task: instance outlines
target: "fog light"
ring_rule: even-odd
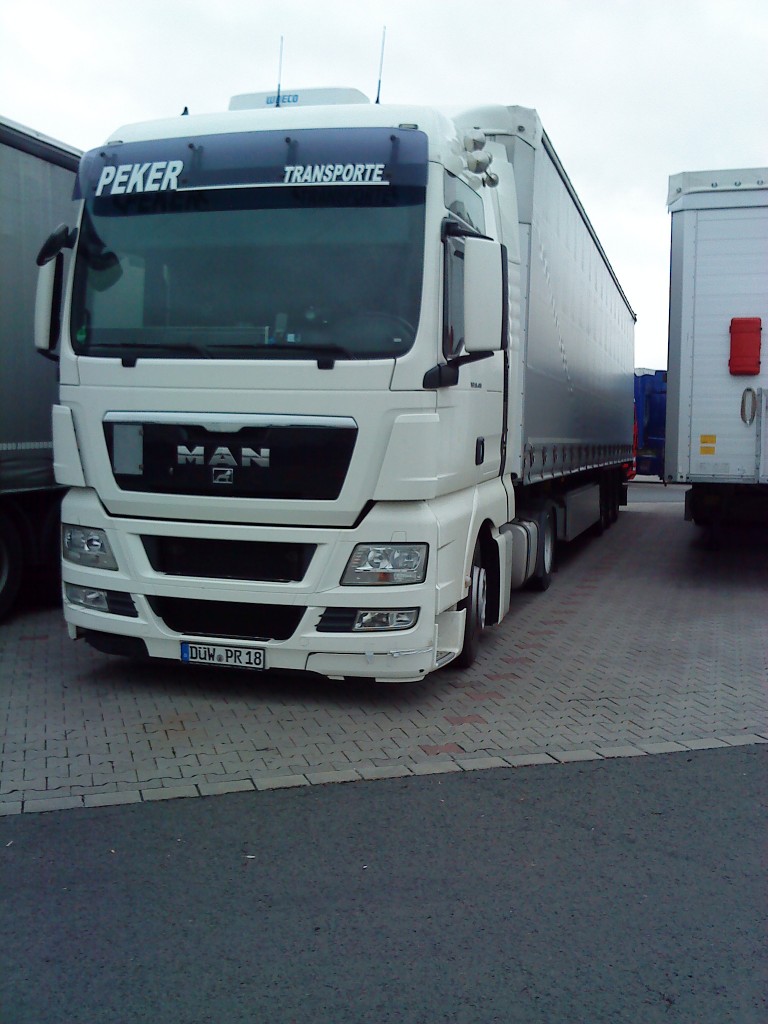
[[[93,588],[78,586],[66,583],[65,586],[65,594],[66,598],[71,604],[80,606],[90,610],[109,611],[107,591]]]
[[[357,612],[353,628],[354,631],[386,631],[407,629],[415,625],[418,619],[418,608],[411,609],[393,609],[361,610]]]

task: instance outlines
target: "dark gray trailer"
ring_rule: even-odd
[[[57,396],[57,364],[41,359],[32,346],[37,275],[36,256],[44,240],[59,222],[72,223],[75,209],[72,200],[73,184],[81,152],[0,116],[0,388],[0,618],[13,606],[24,576],[30,571],[57,571],[59,563],[59,509],[62,492],[54,480],[50,409]]]

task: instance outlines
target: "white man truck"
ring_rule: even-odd
[[[612,522],[622,501],[622,465],[631,459],[633,424],[633,312],[534,110],[496,105],[450,118],[430,108],[370,104],[355,90],[316,97],[308,93],[235,97],[228,112],[124,127],[81,162],[78,186],[83,208],[77,228],[54,233],[42,252],[36,344],[46,349],[60,322],[60,400],[53,413],[57,478],[69,488],[62,512],[64,603],[70,634],[106,652],[255,669],[306,671],[337,678],[414,682],[451,661],[471,665],[484,629],[504,619],[514,587],[549,584],[557,540]],[[75,250],[61,317],[53,296],[66,249]]]
[[[716,532],[720,525],[735,521],[768,522],[768,368],[761,366],[762,325],[768,321],[768,168],[684,172],[669,178],[668,206],[671,214],[670,312],[665,463],[665,481],[692,485],[686,493],[685,517]]]
[[[33,573],[56,578],[59,565],[59,505],[63,491],[54,480],[50,414],[58,391],[56,365],[40,360],[30,343],[33,331],[36,287],[35,257],[43,240],[57,222],[71,220],[77,210],[71,196],[81,152],[5,118],[0,121],[0,618],[12,609],[23,580]]]

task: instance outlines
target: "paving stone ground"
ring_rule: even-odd
[[[420,683],[396,686],[339,684],[320,679],[158,663],[137,663],[104,655],[69,640],[59,608],[27,607],[0,627],[0,814],[7,814],[407,775],[629,756],[768,741],[768,533],[746,529],[709,551],[677,501],[634,501],[603,537],[578,540],[562,553],[553,585],[546,593],[518,592],[508,617],[484,639],[478,663],[470,670],[445,669]]]

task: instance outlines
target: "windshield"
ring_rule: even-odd
[[[277,187],[237,185],[99,194],[112,168],[86,196],[76,262],[72,312],[72,340],[75,351],[82,355],[125,358],[391,358],[409,350],[414,340],[419,317],[422,286],[425,188],[419,184],[294,184],[289,179]]]

